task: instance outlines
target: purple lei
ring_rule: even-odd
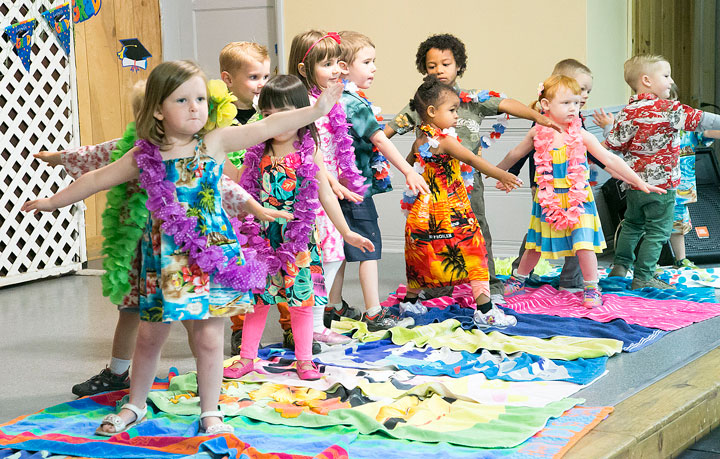
[[[300,157],[300,165],[296,170],[298,192],[295,197],[293,212],[294,218],[286,223],[284,234],[285,241],[274,251],[267,240],[260,235],[261,231],[260,224],[254,220],[252,216],[248,216],[242,224],[240,230],[248,239],[248,246],[256,248],[259,260],[268,266],[268,274],[273,275],[279,271],[281,267],[295,262],[298,253],[308,250],[309,239],[315,222],[316,212],[320,205],[318,198],[318,184],[314,177],[319,169],[314,160],[315,143],[308,128],[301,142],[295,142],[294,146]],[[265,143],[261,143],[246,150],[244,161],[244,170],[239,183],[247,191],[257,200],[260,201],[260,191],[261,175],[260,164],[265,151]]]
[[[336,147],[335,154],[338,162],[339,172],[338,180],[351,191],[363,196],[368,187],[365,183],[365,178],[356,166],[354,150],[352,146],[352,138],[349,133],[349,125],[345,113],[340,105],[336,103],[328,114],[329,123],[332,140]],[[315,87],[310,94],[316,98],[320,96],[320,91]]]
[[[141,171],[139,181],[142,187],[147,191],[148,197],[146,204],[154,219],[162,221],[161,230],[173,238],[180,250],[188,252],[188,264],[191,266],[195,264],[204,272],[212,275],[215,282],[229,288],[240,291],[258,290],[263,291],[266,283],[267,267],[255,259],[253,250],[245,250],[245,264],[238,266],[238,257],[234,256],[229,261],[220,247],[207,244],[207,238],[196,231],[197,217],[188,217],[185,209],[176,199],[176,187],[174,183],[166,179],[166,169],[159,151],[159,147],[141,138],[135,145],[140,148],[135,153],[135,160]],[[235,227],[240,223],[233,218],[230,223]],[[244,243],[244,238],[239,235],[238,244]]]

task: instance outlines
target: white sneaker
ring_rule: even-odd
[[[421,315],[427,313],[427,306],[426,308],[418,298],[416,301],[410,302],[399,302],[399,309],[401,314],[408,312]]]
[[[480,328],[497,327],[503,328],[517,325],[517,319],[511,315],[507,315],[502,311],[494,306],[491,310],[484,314],[478,310],[474,312],[473,319],[474,323]]]
[[[490,297],[492,303],[495,304],[506,304],[506,302],[505,298],[503,294],[491,294]]]

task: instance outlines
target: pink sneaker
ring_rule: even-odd
[[[591,309],[595,307],[599,307],[603,305],[601,293],[597,286],[590,288],[585,288],[583,292],[583,306],[586,308]]]
[[[335,332],[328,329],[329,328],[324,328],[322,332],[313,332],[313,340],[319,342],[325,343],[329,345],[338,344],[346,344],[352,341],[352,338],[346,336]]]
[[[319,380],[322,376],[314,362],[309,360],[303,361],[298,360],[296,364],[296,370],[298,377],[302,380]]]
[[[254,362],[252,359],[240,368],[234,367],[223,368],[223,379],[239,379],[243,376],[253,371],[254,371]]]

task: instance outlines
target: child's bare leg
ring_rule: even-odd
[[[344,274],[346,262],[344,261],[324,262],[323,267],[324,272],[326,289],[328,294],[328,302],[331,304],[339,304],[342,300],[342,287],[344,280]]]
[[[484,313],[488,312],[491,309],[492,305],[490,298],[489,281],[485,281],[471,280],[470,283],[472,291],[473,299],[474,297],[479,311],[480,310]]]
[[[112,349],[112,357],[125,360],[131,360],[134,352],[140,319],[138,312],[120,309],[113,340]]]
[[[192,332],[197,354],[197,374],[198,392],[200,399],[201,412],[217,411],[221,388],[223,361],[224,319],[217,317],[193,321]],[[221,423],[223,419],[215,417],[207,417],[202,420],[203,428],[207,429],[213,425]]]
[[[379,292],[379,285],[378,264],[377,260],[365,260],[360,262],[359,267],[359,280],[363,295],[365,306],[365,310],[369,310],[376,306],[380,307]]]
[[[670,237],[670,242],[673,252],[675,260],[678,261],[682,260],[686,258],[685,239],[684,235],[681,233],[672,233]]]
[[[185,328],[187,333],[188,344],[194,358],[197,359],[198,356],[195,347],[193,331],[193,325],[195,321],[187,320],[183,320],[185,321],[180,321]]]
[[[541,253],[535,250],[526,250],[523,255],[519,265],[517,269],[517,274],[527,277],[537,264],[541,257]]]
[[[132,366],[129,402],[141,409],[146,406],[146,400],[154,379],[162,347],[170,331],[170,323],[140,321]],[[127,423],[133,422],[136,416],[134,412],[122,408],[118,415]],[[114,426],[106,424],[101,427],[105,432],[114,432]]]

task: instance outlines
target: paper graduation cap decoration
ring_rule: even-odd
[[[58,7],[42,13],[42,17],[46,20],[49,26],[53,31],[66,54],[70,55],[70,6],[68,2]]]
[[[34,29],[37,23],[36,19],[31,19],[8,26],[4,30],[6,35],[13,46],[13,50],[17,54],[25,68],[28,72],[30,69],[30,59],[32,44],[32,37]]]
[[[122,61],[122,67],[130,67],[131,71],[137,72],[141,69],[145,70],[147,67],[147,59],[152,56],[137,38],[133,38],[131,39],[127,39],[119,40],[123,47],[117,54],[118,58]]]

